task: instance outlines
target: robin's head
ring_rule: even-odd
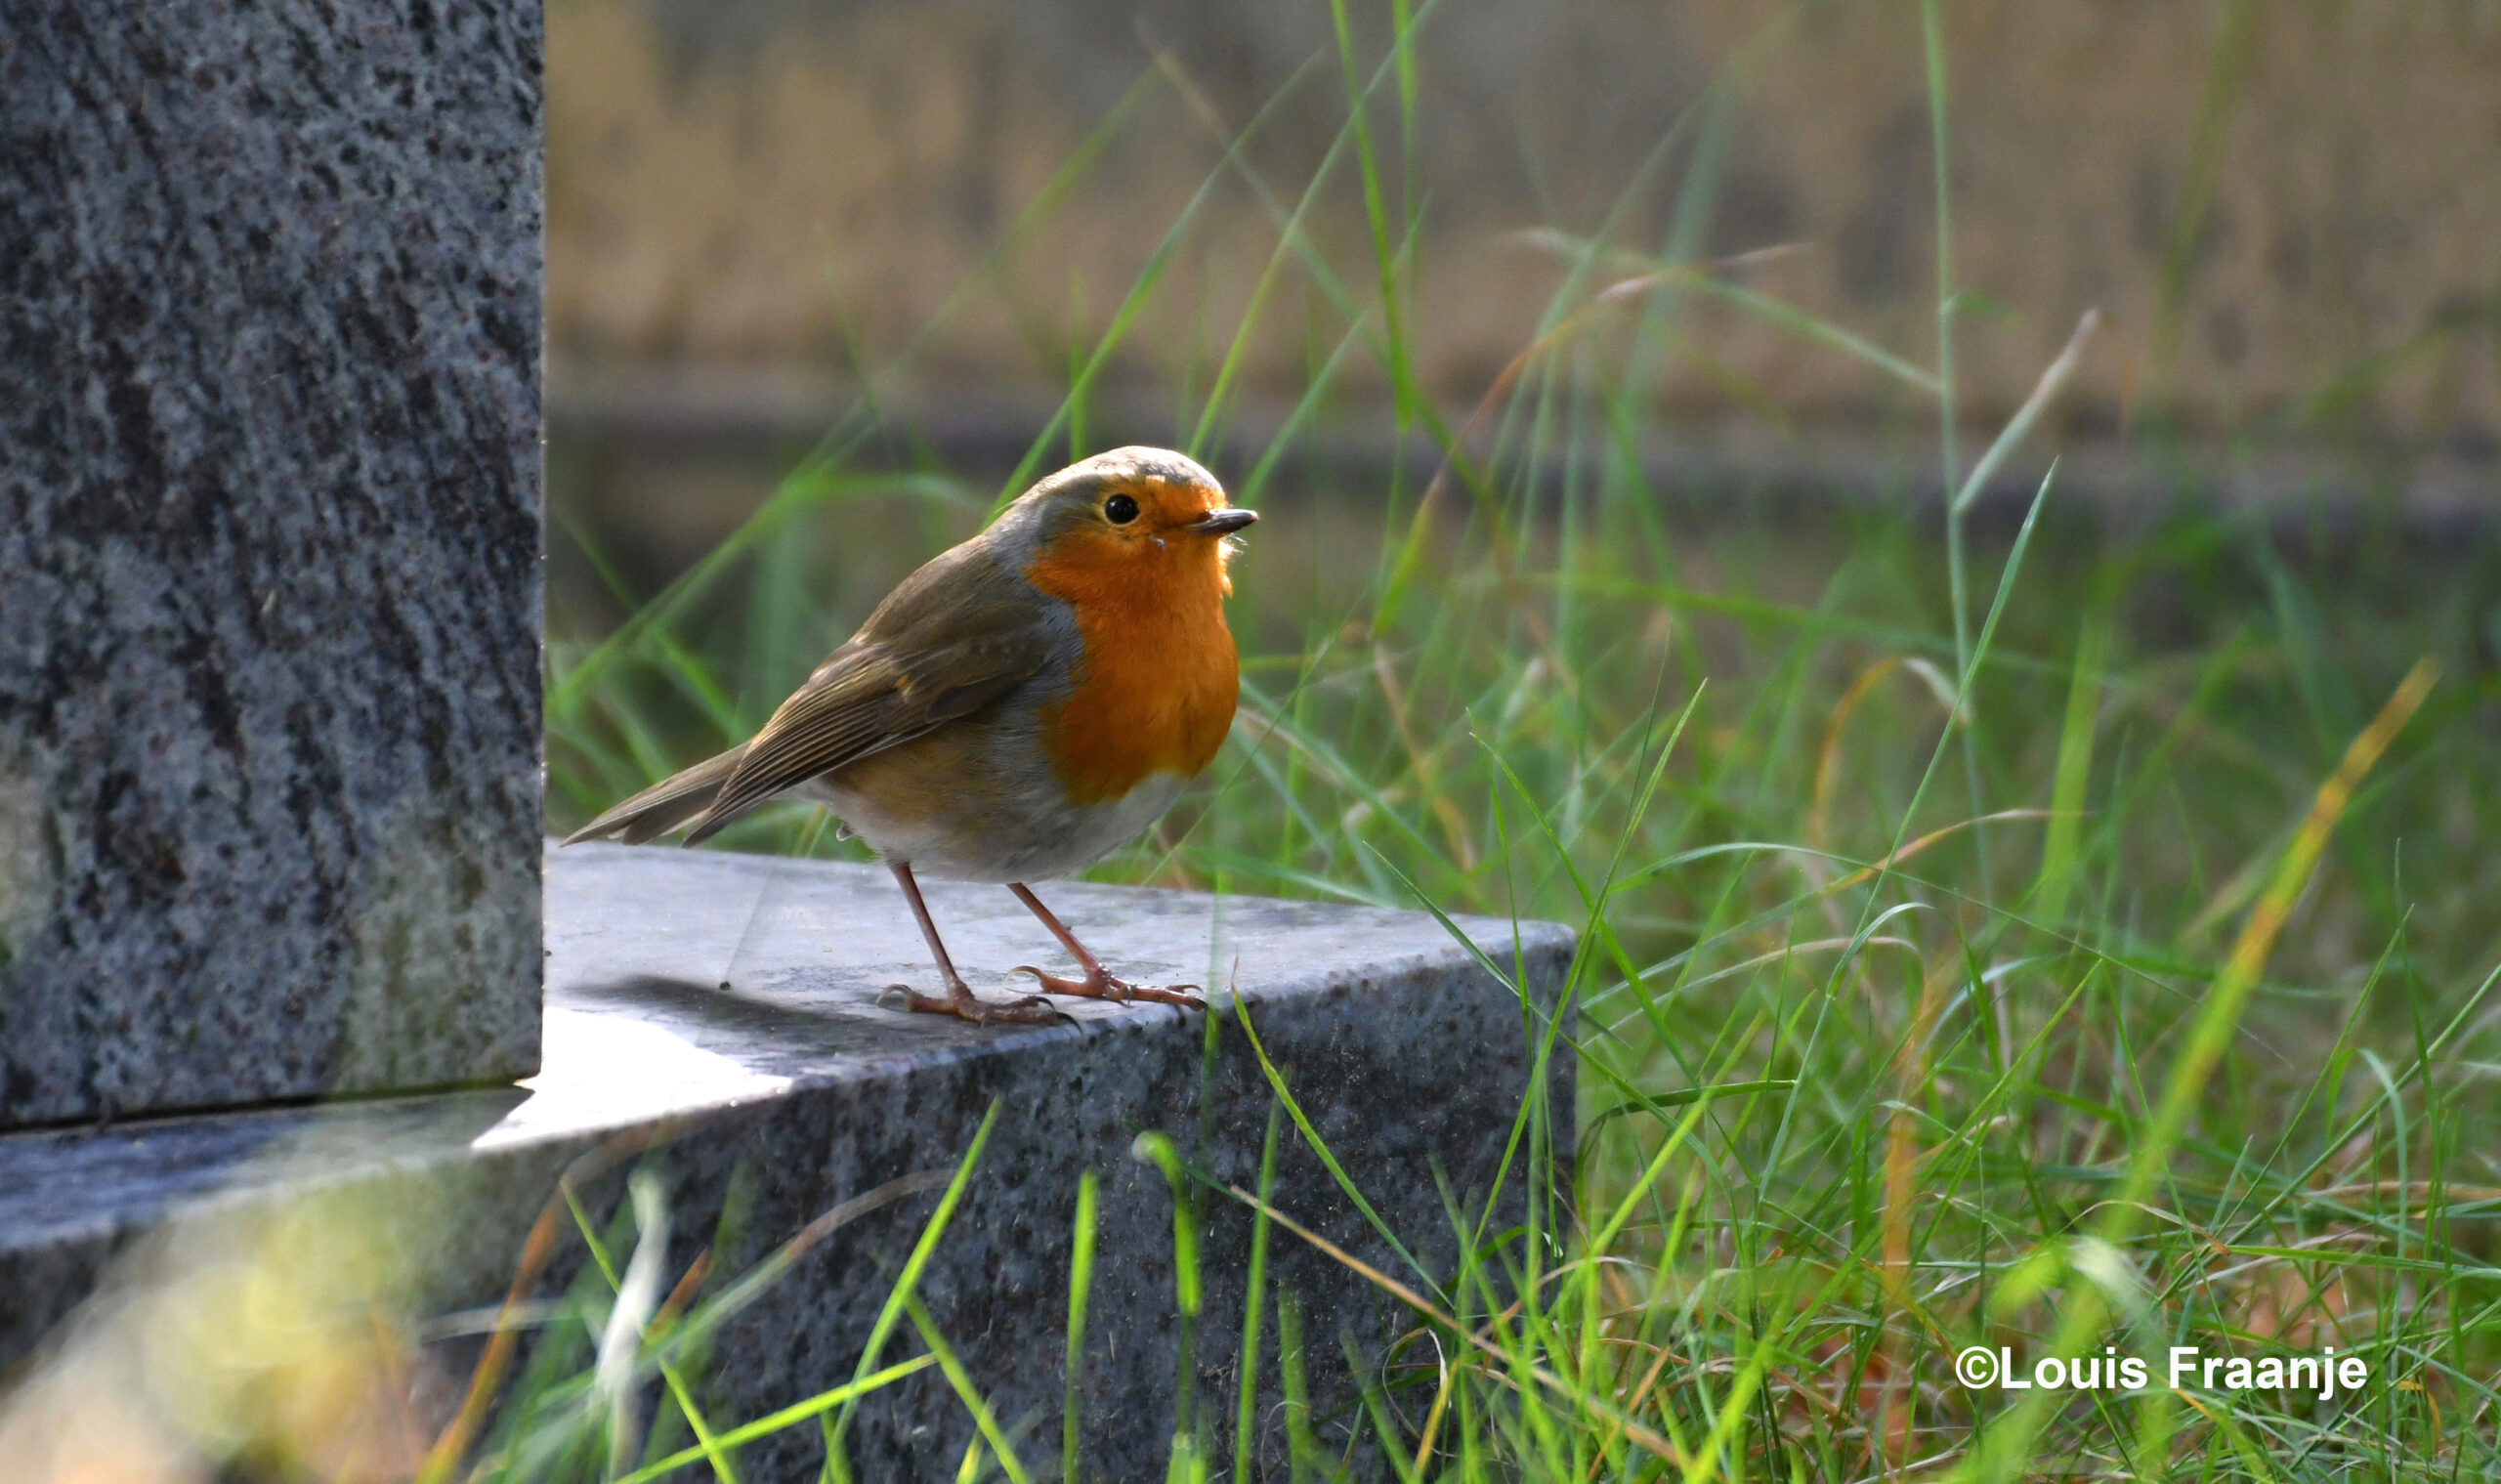
[[[1225,571],[1233,546],[1230,536],[1257,520],[1255,512],[1232,507],[1221,486],[1205,468],[1177,451],[1131,445],[1095,455],[1046,478],[1019,498],[999,526],[1030,544],[1028,561],[1045,562],[1056,570],[1082,569],[1124,581],[1212,579],[1219,592],[1231,591]]]

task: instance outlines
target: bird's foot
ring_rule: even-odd
[[[1013,971],[1033,975],[1044,994],[1096,998],[1122,1002],[1143,1000],[1205,1010],[1206,1002],[1200,996],[1187,992],[1199,990],[1199,985],[1185,985],[1166,988],[1133,985],[1113,976],[1098,966],[1091,968],[1083,980],[1072,980],[1048,974],[1028,964]]]
[[[953,1015],[977,1024],[1002,1023],[1058,1024],[1069,1019],[1040,995],[1029,996],[1003,1003],[982,1000],[959,983],[950,987],[950,993],[943,996],[924,996],[902,984],[890,985],[884,995],[902,995],[910,1011]]]

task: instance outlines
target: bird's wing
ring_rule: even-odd
[[[1051,603],[979,552],[957,548],[921,569],[882,604],[859,634],[837,651],[784,702],[745,747],[716,797],[688,832],[688,843],[699,841],[768,797],[974,712],[1044,668],[1059,646],[1048,616]]]

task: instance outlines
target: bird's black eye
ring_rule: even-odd
[[[1136,520],[1140,512],[1140,508],[1136,500],[1127,493],[1114,494],[1104,502],[1103,511],[1106,518],[1115,525],[1126,525]]]

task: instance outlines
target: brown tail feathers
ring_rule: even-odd
[[[745,751],[742,745],[671,776],[611,808],[565,839],[564,845],[604,838],[641,845],[694,820],[709,807]]]

